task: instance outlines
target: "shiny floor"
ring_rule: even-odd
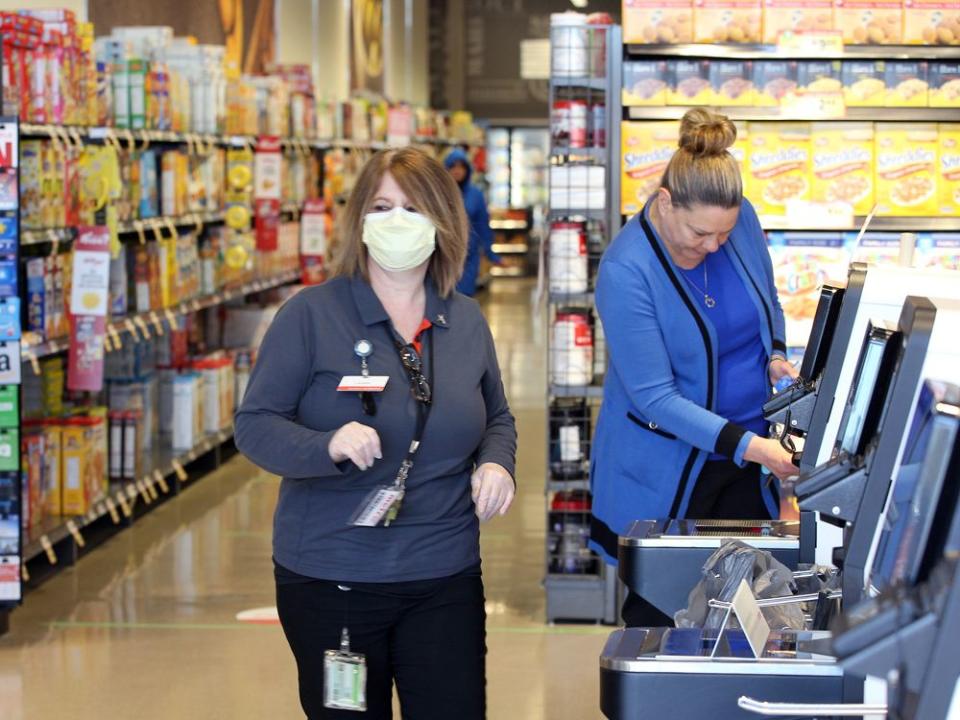
[[[270,524],[279,482],[238,457],[38,589],[11,618],[12,632],[0,639],[0,720],[223,718],[233,720],[303,717],[297,699],[294,662],[278,625],[241,624],[234,619],[240,611],[274,605],[270,549]],[[546,626],[542,585],[544,544],[545,330],[543,313],[533,310],[531,283],[504,280],[495,282],[483,303],[497,343],[506,386],[519,427],[519,496],[510,514],[483,527],[482,542],[488,611],[488,717],[492,720],[590,720],[598,717],[598,655],[609,628],[582,625]]]

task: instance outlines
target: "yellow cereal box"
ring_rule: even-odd
[[[622,104],[627,107],[634,106],[663,106],[667,104],[668,84],[669,83],[667,62],[663,60],[652,60],[650,61],[630,61],[623,64],[623,75]]]
[[[694,17],[694,40],[699,43],[760,43],[762,38],[762,0],[695,0]]]
[[[957,217],[960,213],[960,124],[940,124],[938,131],[939,139],[939,148],[938,159],[939,175],[938,179],[940,203],[940,215]]]
[[[835,12],[836,27],[842,31],[844,42],[848,44],[901,44],[903,35],[903,10],[901,0],[837,0]]]
[[[751,61],[733,60],[714,60],[710,62],[709,76],[712,95],[710,104],[721,106],[753,106],[756,102],[756,96],[753,83],[753,70]]]
[[[741,173],[743,185],[743,195],[749,199],[751,198],[749,183],[749,173],[746,172],[746,161],[749,150],[749,124],[744,121],[734,121],[737,132],[737,137],[735,143],[729,150],[737,162]]]
[[[885,77],[886,91],[885,107],[928,107],[928,63],[917,61],[887,61]]]
[[[678,60],[671,63],[670,72],[670,83],[667,100],[669,105],[698,106],[713,104],[713,95],[710,82],[710,73],[713,61],[703,60]]]
[[[904,0],[904,43],[909,44],[934,45],[960,45],[960,0],[945,1],[941,0]]]
[[[764,0],[763,15],[763,43],[777,44],[781,33],[788,31],[796,32],[811,31],[831,31],[834,27],[833,0]]]
[[[748,181],[752,201],[760,215],[784,215],[788,201],[810,199],[811,151],[811,129],[809,123],[751,123],[750,127],[749,148],[747,160]]]
[[[876,167],[875,180],[878,214],[894,216],[933,216],[938,214],[937,180],[936,164],[938,145],[938,129],[936,123],[877,123],[875,127],[875,147]]]
[[[855,215],[867,215],[874,205],[874,128],[872,123],[825,122],[812,124],[812,200],[816,202],[845,202],[852,206]]]
[[[798,61],[786,60],[758,60],[753,63],[753,82],[756,105],[762,107],[778,107],[786,95],[796,92],[798,79]]]
[[[929,90],[928,99],[930,107],[960,107],[960,63],[935,62],[930,64],[929,73]]]
[[[621,127],[622,158],[621,201],[621,212],[625,215],[632,215],[640,211],[648,199],[657,189],[664,170],[677,148],[679,137],[679,122],[630,122],[624,121]]]
[[[657,2],[650,0],[623,0],[623,39],[625,43],[692,43],[693,33],[693,0],[661,0]]]
[[[841,75],[846,105],[850,107],[879,107],[885,104],[886,98],[885,61],[864,60],[843,61]]]

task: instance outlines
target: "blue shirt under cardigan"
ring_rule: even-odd
[[[417,405],[395,346],[388,315],[367,280],[341,277],[297,293],[281,308],[262,342],[244,399],[236,415],[236,444],[258,466],[283,477],[274,522],[273,552],[276,562],[294,573],[324,580],[383,583],[433,579],[455,575],[479,563],[479,528],[472,500],[470,478],[475,465],[493,461],[514,475],[516,444],[515,421],[507,405],[491,332],[476,302],[457,293],[441,299],[429,278],[426,283],[426,316],[433,326],[423,335],[425,372],[434,390],[434,401],[407,485],[407,492],[399,516],[389,528],[351,527],[349,519],[373,488],[392,483],[415,432]],[[373,427],[379,434],[384,457],[364,472],[350,462],[335,464],[329,456],[329,441],[339,428],[352,420]],[[335,391],[343,375],[360,375],[360,361],[353,348],[361,338],[373,342],[369,373],[390,376],[384,392],[376,394],[376,415],[365,415],[357,393]]]
[[[616,564],[617,538],[634,520],[684,516],[695,481],[710,454],[719,453],[742,465],[742,456],[753,433],[717,413],[719,373],[719,343],[716,330],[709,318],[701,295],[685,281],[649,221],[649,207],[629,221],[608,248],[601,261],[595,297],[608,348],[609,366],[592,451],[591,483],[593,492],[591,546],[610,563]],[[721,251],[728,255],[760,319],[759,328],[766,359],[774,350],[785,351],[785,328],[766,240],[753,206],[744,199],[737,224]],[[769,491],[764,496],[774,517],[777,509]]]
[[[716,302],[713,308],[704,307],[707,317],[714,328],[718,339],[718,374],[716,414],[758,435],[766,435],[769,427],[763,416],[762,406],[770,394],[770,386],[767,368],[769,358],[763,345],[760,329],[761,319],[728,253],[724,251],[709,254],[699,265],[689,270],[678,268],[694,289],[709,290],[710,295]],[[721,453],[714,453],[709,456],[710,461],[729,459]]]

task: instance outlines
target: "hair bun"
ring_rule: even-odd
[[[696,108],[688,111],[681,120],[679,147],[689,152],[695,157],[708,157],[721,155],[733,145],[737,137],[737,131],[735,126],[728,117],[702,108]]]

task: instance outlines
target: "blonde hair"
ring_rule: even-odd
[[[696,108],[687,112],[681,121],[679,147],[672,157],[663,175],[660,186],[669,191],[674,206],[690,209],[693,205],[702,205],[729,208],[740,207],[743,196],[741,173],[737,162],[728,150],[736,141],[737,133],[735,125],[725,116],[706,109]]]
[[[429,265],[428,272],[441,297],[447,297],[453,292],[461,275],[467,253],[469,228],[460,189],[445,168],[424,151],[414,148],[379,151],[367,163],[361,171],[346,206],[342,228],[342,240],[337,257],[334,262],[334,276],[351,276],[359,274],[368,280],[367,251],[362,239],[364,216],[370,211],[383,177],[389,172],[417,211],[430,219],[436,228],[436,248]]]

